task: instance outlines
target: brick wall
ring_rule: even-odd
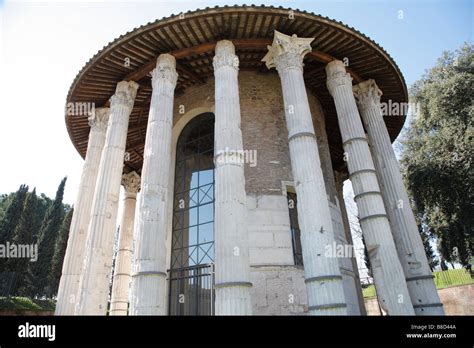
[[[286,126],[280,80],[276,73],[259,73],[248,71],[241,71],[239,75],[239,87],[241,110],[241,126],[243,137],[244,150],[257,150],[257,166],[252,167],[247,163],[245,167],[246,187],[247,193],[264,194],[281,194],[281,181],[292,181],[291,166],[287,139],[288,135]],[[322,168],[329,197],[334,203],[335,189],[334,180],[322,109],[317,99],[308,91],[308,98],[317,136]],[[206,84],[193,86],[186,89],[185,94],[175,98],[174,113],[174,125],[188,112],[196,108],[214,108],[214,80],[211,76]],[[184,115],[178,112],[184,108]]]

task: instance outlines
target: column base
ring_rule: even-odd
[[[167,295],[166,287],[167,285],[166,274],[159,272],[148,274],[138,274],[133,276],[134,279],[132,283],[134,287],[132,292],[134,295],[131,300],[130,315],[167,315],[167,308],[166,303]]]
[[[252,315],[252,307],[250,293],[251,283],[240,283],[232,286],[228,283],[221,286],[217,285],[215,290],[216,296],[215,304],[216,306],[215,315]],[[225,285],[229,284],[229,286]]]

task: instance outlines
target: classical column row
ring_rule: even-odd
[[[152,95],[145,144],[137,227],[133,237],[133,221],[139,177],[133,172],[122,177],[123,163],[129,120],[138,86],[135,82],[120,81],[110,103],[110,117],[108,109],[98,109],[90,119],[91,129],[79,194],[77,199],[58,297],[57,314],[74,314],[91,314],[106,314],[111,276],[113,244],[121,179],[126,192],[113,285],[110,315],[126,315],[130,293],[130,315],[163,315],[167,313],[167,281],[166,248],[170,187],[174,91],[177,83],[176,63],[173,55],[163,54],[158,57],[156,67],[152,74]],[[359,84],[353,91],[351,78],[340,61],[332,61],[326,67],[328,88],[334,99],[351,181],[381,306],[389,315],[443,314],[402,180],[380,109],[380,92],[372,80]],[[291,37],[275,31],[274,39],[264,60],[268,68],[276,67],[280,77],[284,102],[292,171],[299,203],[299,219],[309,311],[313,315],[342,315],[347,313],[341,274],[337,258],[326,257],[325,250],[335,239],[316,138],[303,77],[303,58],[311,49],[312,38]],[[217,43],[213,62],[215,81],[215,270],[216,315],[247,315],[252,313],[248,252],[248,234],[246,226],[246,200],[244,166],[238,79],[238,61],[233,43],[224,39]],[[370,150],[353,93],[357,96],[364,122],[372,145]],[[136,243],[131,267],[133,238]]]
[[[273,43],[264,59],[268,68],[276,67],[281,80],[284,103],[293,178],[298,199],[298,220],[301,232],[301,241],[304,265],[304,270],[309,309],[309,313],[313,315],[343,315],[347,313],[341,274],[337,258],[325,256],[325,247],[332,244],[335,240],[333,228],[319,155],[318,148],[303,77],[303,57],[312,49],[310,44],[314,39],[297,38],[295,34],[291,37],[275,31]]]
[[[110,115],[105,143],[102,153],[95,189],[87,235],[86,250],[84,257],[83,270],[79,287],[79,301],[76,308],[76,314],[87,315],[104,315],[107,310],[112,263],[112,256],[119,196],[129,119],[133,106],[138,87],[138,83],[123,81],[117,84],[116,93],[110,98]]]
[[[94,112],[88,119],[90,130],[86,155],[82,173],[70,228],[69,237],[63,264],[62,273],[59,285],[55,315],[70,315],[74,314],[79,286],[79,284],[86,247],[86,239],[95,187],[102,152],[105,142],[107,125],[110,111],[109,108],[97,108]]]
[[[335,60],[329,63],[326,67],[328,89],[333,97],[335,103],[340,131],[347,160],[348,169],[355,195],[355,200],[358,208],[360,223],[369,256],[380,305],[390,315],[413,315],[414,311],[405,280],[403,269],[398,258],[388,219],[369,147],[356,104],[352,89],[352,79],[346,71],[343,62]]]
[[[393,237],[397,248],[399,259],[403,268],[413,306],[417,315],[443,315],[444,311],[440,300],[426,256],[418,228],[401,175],[399,165],[392,147],[389,135],[382,116],[380,100],[382,93],[373,79],[359,83],[354,90],[371,146],[371,150],[380,183],[382,194],[389,219],[391,224]]]
[[[140,177],[135,171],[122,175],[122,185],[124,189],[123,209],[120,226],[118,248],[115,261],[110,307],[109,311],[110,315],[127,315],[128,311],[129,295],[129,291],[131,279],[131,271],[134,221],[137,193],[140,187]]]

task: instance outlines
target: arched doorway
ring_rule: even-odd
[[[177,141],[174,192],[171,257],[169,275],[170,282],[169,301],[169,315],[212,315],[214,311],[214,279],[213,272],[214,248],[214,113],[205,113],[195,117],[185,126]]]

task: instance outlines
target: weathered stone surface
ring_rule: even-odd
[[[91,128],[89,135],[87,151],[80,182],[72,220],[69,235],[58,292],[55,315],[73,315],[78,299],[79,283],[82,272],[82,267],[86,249],[86,240],[91,211],[92,204],[99,166],[106,135],[107,124],[109,120],[110,108],[100,108],[95,110],[94,114],[89,116],[89,124]]]
[[[87,315],[106,315],[111,273],[114,234],[116,229],[116,222],[119,196],[129,118],[137,91],[139,85],[134,82],[121,81],[117,85],[116,91],[110,101],[110,115],[105,143],[102,153],[91,211],[90,221],[87,235],[86,250],[79,290],[79,302],[76,308],[76,314]]]
[[[214,216],[215,236],[215,271],[216,315],[248,315],[252,314],[250,291],[252,285],[249,278],[249,253],[248,234],[246,222],[246,201],[244,167],[244,158],[239,155],[233,155],[227,151],[243,151],[240,112],[240,106],[238,80],[238,59],[235,53],[235,47],[230,41],[222,40],[217,43],[213,62],[215,79],[215,170],[215,212]],[[236,163],[231,156],[238,156]]]
[[[120,225],[119,242],[115,263],[112,287],[110,307],[109,315],[127,315],[129,299],[129,293],[131,278],[131,269],[135,211],[136,203],[136,199],[137,193],[140,187],[140,177],[135,171],[122,175],[122,184],[124,188],[124,195],[122,217]]]
[[[339,268],[337,259],[323,256],[325,246],[333,243],[335,236],[330,213],[318,149],[303,77],[303,56],[311,50],[310,42],[314,39],[291,37],[275,31],[274,40],[263,60],[269,68],[276,67],[281,80],[284,103],[293,178],[298,199],[298,220],[301,232],[301,241],[310,314],[342,315],[347,313],[342,283],[342,278]]]
[[[359,115],[352,89],[352,79],[346,71],[343,62],[335,60],[326,65],[327,79],[327,86],[334,99],[344,148],[346,155],[350,177],[354,191],[362,230],[368,251],[375,283],[380,298],[380,302],[385,311],[391,315],[413,315],[414,311],[406,284],[402,267],[399,261],[381,194],[374,166],[368,144]]]
[[[176,65],[175,58],[168,54],[162,54],[158,57],[156,67],[152,74],[153,91],[149,116],[145,146],[137,230],[135,234],[135,247],[133,260],[130,315],[165,315],[167,311],[167,283],[166,279],[167,273],[166,257],[167,253],[166,238],[169,225],[171,200],[169,186],[171,173],[172,131],[174,92],[177,80]]]
[[[424,248],[406,190],[404,186],[398,162],[392,147],[389,135],[382,116],[380,101],[381,92],[373,79],[358,84],[353,88],[356,96],[361,114],[371,145],[371,150],[380,183],[382,194],[389,219],[399,258],[403,268],[413,306],[417,315],[440,315],[444,314],[426,257]]]
[[[344,232],[346,242],[354,247],[349,220],[344,199],[343,191],[344,177],[341,173],[335,171],[334,173],[337,196],[337,204],[340,210]],[[353,276],[353,280],[358,301],[359,315],[366,315],[366,313],[363,296],[362,289],[360,282],[360,276],[359,272],[355,253],[350,259],[352,267]]]
[[[308,311],[308,305],[304,280],[304,273],[303,269],[292,266],[256,266],[251,268],[251,280],[254,285],[252,289],[252,299],[253,313],[256,315],[305,315]]]

